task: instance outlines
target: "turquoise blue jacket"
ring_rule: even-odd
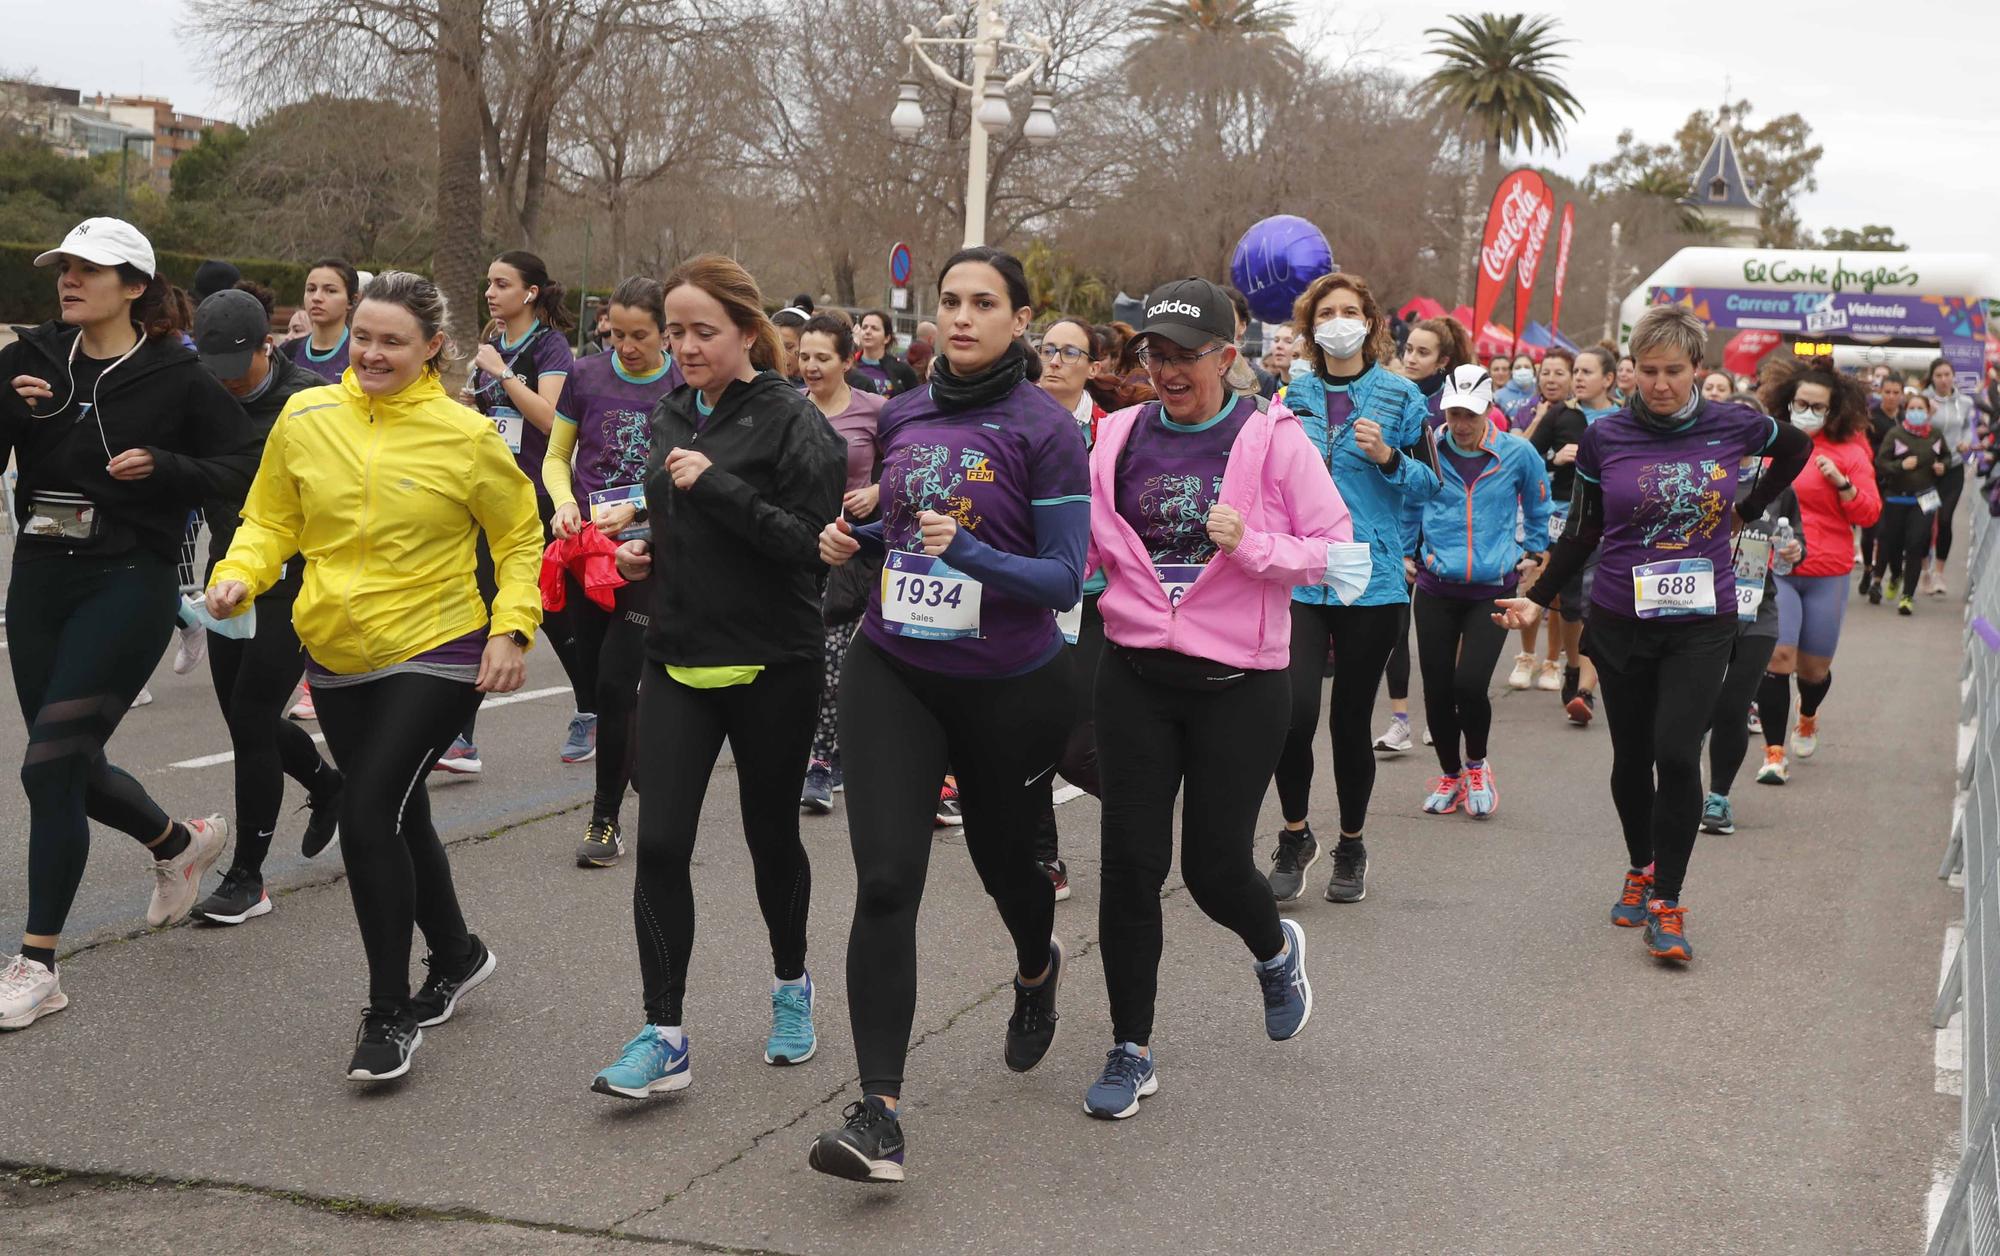
[[[1416,551],[1416,503],[1436,493],[1437,473],[1418,459],[1402,455],[1386,469],[1369,460],[1354,443],[1351,421],[1366,417],[1380,425],[1385,442],[1399,450],[1421,447],[1429,408],[1421,391],[1411,382],[1375,364],[1347,389],[1353,408],[1349,422],[1329,433],[1327,421],[1326,381],[1316,374],[1293,381],[1284,392],[1284,403],[1300,418],[1309,440],[1319,449],[1352,519],[1354,541],[1369,545],[1372,570],[1369,585],[1353,605],[1393,605],[1409,601],[1402,560]],[[1339,604],[1339,598],[1328,585],[1295,587],[1294,600],[1309,604]]]
[[[1436,467],[1435,486],[1422,501],[1420,564],[1435,577],[1453,584],[1504,584],[1524,555],[1524,546],[1516,540],[1517,509],[1522,518],[1527,550],[1545,553],[1549,547],[1550,501],[1548,479],[1542,457],[1525,438],[1498,431],[1489,423],[1480,448],[1491,456],[1480,475],[1468,485],[1451,459],[1434,450]],[[1450,439],[1448,428],[1439,427],[1430,438],[1441,444]]]

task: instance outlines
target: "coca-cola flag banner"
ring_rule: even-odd
[[[1554,210],[1553,192],[1539,175],[1535,175],[1533,184],[1538,198],[1529,219],[1517,262],[1514,323],[1517,329],[1524,327],[1530,310],[1532,290],[1537,278]]]
[[[1540,198],[1541,177],[1532,171],[1524,170],[1509,174],[1497,187],[1489,209],[1480,251],[1472,327],[1478,329],[1487,325],[1521,249]]]
[[[1553,297],[1550,326],[1560,331],[1560,315],[1567,270],[1567,266],[1574,227],[1574,202],[1564,205],[1559,229]]]

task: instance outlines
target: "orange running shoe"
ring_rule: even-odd
[[[1689,963],[1693,957],[1692,947],[1685,934],[1684,921],[1685,910],[1675,901],[1654,899],[1646,904],[1647,917],[1644,938],[1648,950],[1655,958]]]
[[[1817,749],[1817,717],[1800,714],[1793,733],[1792,742],[1793,751],[1800,759],[1811,758]]]
[[[1612,910],[1611,917],[1612,923],[1624,927],[1643,927],[1646,922],[1646,908],[1654,878],[1650,872],[1640,871],[1628,871],[1620,898]]]
[[[1765,760],[1755,776],[1757,783],[1775,785],[1784,785],[1788,780],[1789,772],[1785,748],[1781,745],[1766,745],[1765,750]]]

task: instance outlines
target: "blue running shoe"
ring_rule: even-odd
[[[1693,959],[1693,949],[1685,934],[1685,909],[1675,900],[1652,899],[1647,903],[1644,939],[1648,950],[1656,959],[1689,962]]]
[[[1464,788],[1464,803],[1467,813],[1476,819],[1486,819],[1496,811],[1498,800],[1497,780],[1491,767],[1483,761],[1476,764],[1467,763],[1463,774]]]
[[[832,769],[824,761],[814,760],[809,766],[802,785],[800,804],[802,809],[816,815],[825,815],[832,811]]]
[[[1437,815],[1447,814],[1457,811],[1465,796],[1465,785],[1463,775],[1440,775],[1432,790],[1423,800],[1422,809],[1425,813]]]
[[[1289,952],[1268,964],[1253,964],[1262,989],[1268,1036],[1275,1041],[1284,1041],[1297,1035],[1309,1020],[1312,1009],[1312,991],[1303,963],[1303,928],[1292,918],[1281,918],[1280,925],[1290,944]]]
[[[1736,831],[1730,799],[1724,795],[1709,793],[1705,800],[1699,828],[1703,833],[1729,835]]]
[[[595,713],[575,713],[570,721],[565,741],[561,750],[561,761],[567,764],[576,764],[592,760],[597,752],[597,738],[598,718]]]
[[[765,1063],[782,1066],[804,1063],[816,1053],[816,1036],[813,1023],[814,987],[808,971],[803,978],[804,985],[782,984],[772,994],[773,1025],[764,1055]]]
[[[595,1076],[590,1088],[597,1093],[638,1099],[688,1088],[692,1081],[689,1057],[690,1042],[685,1036],[678,1050],[669,1043],[661,1027],[648,1024],[624,1047],[618,1060]]]
[[[1650,899],[1654,878],[1651,872],[1640,870],[1627,870],[1620,898],[1611,910],[1611,923],[1623,927],[1643,927],[1646,922],[1646,903]]]
[[[1107,1062],[1099,1078],[1086,1092],[1084,1109],[1090,1116],[1112,1120],[1125,1119],[1138,1112],[1141,1099],[1158,1092],[1158,1078],[1152,1059],[1133,1050],[1125,1043],[1107,1052]]]

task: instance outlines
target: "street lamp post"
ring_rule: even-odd
[[[1024,35],[1019,43],[1008,41],[1006,27],[997,12],[997,0],[980,0],[971,37],[922,36],[913,25],[902,42],[940,84],[966,94],[973,104],[972,124],[969,128],[965,242],[966,247],[985,243],[989,169],[988,136],[1002,134],[1013,121],[1007,95],[1046,68],[1053,50],[1046,36]],[[920,134],[924,123],[918,84],[912,76],[899,85],[899,99],[890,116],[891,126],[900,137],[911,140]],[[1057,133],[1050,91],[1036,90],[1023,135],[1036,147],[1052,142]],[[972,55],[972,81],[961,81],[942,67],[926,52],[926,46],[968,46]],[[991,75],[1002,50],[1026,53],[1032,57],[1028,65],[1004,81]],[[958,17],[946,14],[936,25],[940,32],[957,29]]]

